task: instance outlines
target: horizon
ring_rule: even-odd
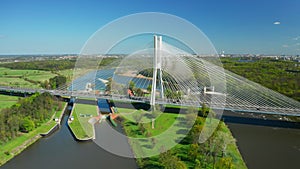
[[[300,4],[300,1],[286,1],[282,0],[270,1],[266,0],[260,1],[256,0],[249,2],[235,0],[231,0],[223,2],[218,1],[200,2],[196,0],[187,1],[175,1],[167,0],[160,2],[150,3],[146,1],[134,0],[129,2],[116,0],[112,1],[63,1],[40,1],[32,0],[16,3],[13,1],[5,0],[0,2],[1,6],[0,17],[2,27],[0,27],[0,55],[50,55],[73,54],[79,54],[87,40],[98,30],[110,22],[127,15],[143,12],[157,12],[166,13],[180,17],[190,22],[200,29],[209,39],[220,54],[223,50],[227,54],[252,54],[275,55],[300,55],[300,18],[297,12],[297,8]]]

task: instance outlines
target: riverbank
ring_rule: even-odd
[[[0,167],[2,169],[51,169],[55,168],[64,169],[82,169],[86,168],[91,169],[107,168],[112,169],[120,169],[124,168],[129,169],[136,169],[138,168],[135,162],[135,159],[127,158],[112,154],[104,149],[99,148],[99,145],[95,144],[93,141],[79,142],[75,140],[70,131],[67,124],[68,116],[70,112],[66,111],[62,121],[61,128],[46,139],[41,139],[33,144],[20,154],[8,162],[4,165]],[[105,123],[94,125],[100,128],[102,128],[99,126]],[[97,135],[102,138],[102,134],[101,136]]]
[[[94,117],[98,116],[97,108],[96,105],[90,105],[75,103],[73,106],[73,108],[70,114],[70,119],[69,117],[68,124],[69,128],[76,140],[80,141],[84,141],[91,140],[95,138],[95,132],[93,124],[95,121]],[[73,118],[73,120],[69,120],[72,118]]]
[[[51,118],[49,121],[36,128],[28,133],[23,133],[18,137],[14,139],[9,141],[0,147],[0,166],[4,164],[8,161],[10,160],[20,153],[32,144],[34,143],[42,137],[42,134],[47,135],[52,132],[56,125],[60,125]],[[61,118],[65,109],[68,106],[65,106],[63,110],[54,113],[52,117],[53,117],[58,116]]]
[[[144,138],[161,135],[172,127],[173,133],[169,133],[169,137],[173,139],[169,140],[159,140],[159,137],[157,137],[148,141],[144,139],[141,141],[129,141],[130,144],[134,152],[135,156],[148,155],[155,153],[153,150],[160,151],[163,147],[166,148],[166,145],[170,145],[172,141],[188,136],[182,134],[182,130],[183,130],[180,126],[180,119],[184,118],[184,116],[173,113],[169,113],[163,112],[155,121],[155,128],[152,128],[151,122],[138,124],[131,121],[132,119],[138,111],[131,109],[119,108],[120,115],[125,115],[126,117],[123,122],[123,126],[127,135],[131,137]],[[202,167],[209,168],[213,168],[213,165],[218,165],[219,161],[224,158],[229,159],[234,168],[246,169],[247,167],[240,153],[232,134],[227,126],[221,121],[215,138],[227,140],[221,152],[219,151],[219,156],[216,157],[216,161],[212,162],[212,157],[207,158],[203,153],[207,151],[201,152],[196,150],[196,159],[201,162]],[[211,147],[215,147],[215,145],[209,145],[208,141],[202,144],[195,144],[187,143],[184,138],[183,140],[173,147],[170,151],[172,155],[168,159],[174,158],[172,156],[183,163],[188,168],[192,168],[196,167],[195,159],[192,160],[190,156],[193,146],[199,146],[200,149],[204,149],[208,146]],[[137,159],[138,167],[145,168],[163,168],[160,155],[155,155],[147,158],[141,159]],[[204,124],[204,118],[198,117],[198,121],[202,121],[200,126]],[[146,116],[141,119],[141,121],[147,122]],[[223,151],[225,155],[221,155]],[[214,148],[210,150],[215,151]],[[214,143],[217,140],[213,140]],[[127,116],[124,114],[129,114]]]

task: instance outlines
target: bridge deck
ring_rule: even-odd
[[[168,104],[182,106],[191,106],[200,107],[204,103],[213,109],[220,110],[230,110],[242,112],[257,113],[268,114],[283,115],[292,116],[296,116],[300,117],[300,107],[290,108],[285,107],[281,108],[280,107],[262,106],[256,106],[244,104],[231,103],[225,102],[221,104],[217,101],[213,102],[214,101],[204,100],[198,102],[192,101],[178,102],[171,99],[157,99],[157,104]],[[1,86],[0,91],[4,92],[21,93],[33,93],[38,92],[42,93],[44,92],[48,92],[53,95],[60,96],[84,97],[89,98],[97,98],[100,100],[106,100],[104,99],[119,101],[130,102],[134,102],[149,103],[151,98],[143,97],[130,97],[122,95],[107,95],[99,94],[97,95],[92,92],[80,91],[56,90],[37,89],[15,88],[11,87]],[[101,107],[105,108],[104,103]],[[242,100],[240,103],[244,103]]]

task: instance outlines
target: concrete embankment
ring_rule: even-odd
[[[65,103],[65,105],[62,111],[62,112],[59,117],[57,123],[56,121],[56,125],[54,126],[48,131],[44,133],[39,134],[44,137],[49,136],[59,129],[61,124],[62,118],[65,113],[66,109],[67,109],[68,103]]]
[[[74,103],[72,107],[72,109],[67,122],[68,123],[68,127],[72,135],[75,139],[75,140],[80,141],[89,141],[93,139],[95,137],[93,136],[89,137],[85,137],[83,138],[78,136],[76,133],[75,129],[70,125],[74,120],[74,118],[72,122],[70,119],[71,116],[71,118],[73,117],[74,109],[76,105],[76,103]]]

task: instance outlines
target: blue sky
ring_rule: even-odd
[[[299,12],[300,0],[207,0],[99,0],[97,1],[79,0],[0,0],[0,54],[54,54],[79,53],[86,40],[96,31],[109,22],[126,15],[141,12],[158,12],[169,13],[183,18],[189,21],[195,25],[207,35],[219,52],[223,50],[227,53],[279,54],[300,54],[300,16]]]

